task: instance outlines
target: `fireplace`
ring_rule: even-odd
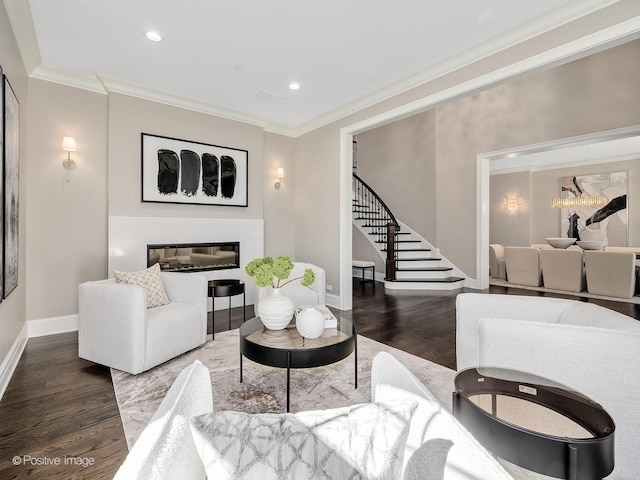
[[[163,271],[188,272],[240,268],[239,242],[216,242],[214,243],[163,244],[147,245],[147,267],[158,263]]]

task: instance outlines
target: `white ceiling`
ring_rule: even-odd
[[[94,90],[126,93],[261,125],[269,130],[295,135],[326,123],[592,11],[618,0],[401,0],[396,2],[377,0],[326,0],[318,3],[299,0],[181,0],[4,0],[27,70],[32,76]],[[144,37],[146,30],[155,30],[163,36],[163,42],[153,43]],[[287,87],[292,80],[301,83],[301,90],[293,91]],[[259,91],[275,94],[275,100],[257,97]]]

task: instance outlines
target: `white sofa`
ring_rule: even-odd
[[[293,262],[294,266],[289,276],[292,279],[303,276],[306,269],[309,268],[315,273],[315,280],[313,284],[308,287],[301,286],[301,279],[295,280],[287,284],[281,289],[281,293],[292,300],[296,308],[312,305],[325,304],[325,297],[326,275],[325,270],[317,265],[301,262]],[[257,317],[257,302],[270,293],[271,287],[265,287],[263,288],[258,288],[258,301],[255,302],[255,314]]]
[[[140,286],[122,283],[116,283],[115,279],[85,282],[79,286],[78,340],[80,357],[99,364],[115,368],[133,374],[138,374],[205,343],[207,324],[207,277],[197,273],[160,272],[160,276],[170,302],[166,305],[149,308],[145,306],[145,290]]]
[[[603,406],[616,423],[615,442],[615,469],[608,478],[623,479],[635,479],[640,471],[640,457],[637,447],[640,441],[640,321],[597,305],[571,300],[539,297],[464,293],[457,296],[457,327],[456,349],[458,370],[476,366],[491,366],[514,369],[535,374],[575,389]]]
[[[363,475],[356,478],[380,478],[386,480],[507,480],[512,478],[496,461],[445,409],[408,369],[388,353],[379,353],[373,360],[371,375],[372,403],[357,406],[292,414],[263,414],[259,422],[257,416],[235,412],[213,412],[211,386],[208,370],[198,360],[181,372],[167,393],[159,408],[143,431],[115,476],[115,480],[193,480],[206,478],[205,468],[211,479],[293,479],[312,478],[308,472],[318,468],[323,474],[314,478],[324,478],[337,468],[361,468],[386,469],[387,474],[380,477]],[[222,430],[235,428],[228,419],[260,423],[260,427],[245,432],[248,436],[230,435],[221,439],[209,434],[207,428],[214,420],[222,420]],[[312,443],[325,450],[330,442],[345,443],[364,453],[364,465],[344,461],[355,455],[351,448],[334,451],[331,459],[308,451]],[[409,411],[401,420],[395,415],[388,416],[389,424],[382,424],[372,417],[381,406]],[[294,424],[295,435],[273,436],[285,423]],[[321,441],[315,443],[307,437],[307,429],[315,433],[324,429]],[[361,418],[348,420],[351,413],[358,410],[366,414]],[[372,430],[372,438],[362,439],[362,431]],[[211,462],[211,454],[221,457],[218,462]],[[400,433],[392,424],[402,424]],[[300,425],[309,425],[310,419],[314,426],[309,429]],[[348,478],[343,475],[328,478]],[[390,442],[394,434],[397,442]]]

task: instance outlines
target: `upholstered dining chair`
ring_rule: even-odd
[[[504,246],[501,244],[489,244],[489,260],[490,276],[497,279],[506,279],[505,259],[504,254]]]
[[[207,277],[197,273],[160,272],[160,275],[169,303],[147,309],[147,293],[143,287],[134,284],[118,283],[113,279],[84,282],[79,287],[79,310],[78,331],[79,357],[133,374],[138,374],[199,346],[206,342],[207,317]]]
[[[511,283],[539,287],[542,283],[542,273],[540,261],[540,252],[537,248],[509,246],[505,248],[505,260],[507,280]]]

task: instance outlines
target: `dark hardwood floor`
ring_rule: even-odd
[[[109,370],[77,358],[77,333],[66,333],[30,339],[13,377],[0,404],[0,479],[111,479],[128,453]],[[455,368],[455,297],[461,291],[441,292],[386,291],[380,283],[374,291],[371,284],[360,285],[359,280],[354,279],[353,310],[340,313],[354,322],[359,334],[451,368]],[[589,299],[589,300],[640,320],[640,305]],[[503,287],[492,287],[481,293],[495,293],[561,297],[557,295]],[[243,318],[242,308],[233,308],[232,313],[232,328],[239,328]],[[227,315],[218,313],[215,328],[216,332],[228,329]],[[35,463],[60,461],[60,465],[39,465]],[[253,316],[253,305],[247,307],[247,319]],[[20,465],[14,465],[13,458],[18,457]]]

